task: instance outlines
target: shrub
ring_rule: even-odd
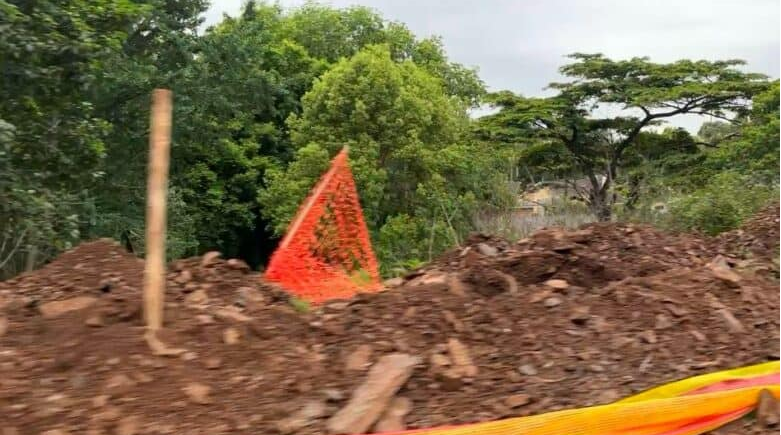
[[[688,194],[680,196],[672,200],[669,205],[669,212],[664,219],[664,224],[671,229],[687,231],[696,231],[711,235],[715,235],[738,227],[746,218],[751,216],[771,200],[778,198],[778,185],[769,185],[756,182],[750,177],[731,172],[724,172],[713,177],[711,181],[702,188]]]

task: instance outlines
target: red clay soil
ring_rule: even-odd
[[[398,288],[309,308],[266,285],[240,261],[219,259],[212,255],[180,261],[169,266],[165,327],[160,337],[168,346],[187,350],[176,357],[153,355],[144,340],[140,304],[143,263],[109,240],[85,243],[40,270],[0,283],[0,434],[37,435],[53,429],[59,434],[325,434],[329,417],[345,406],[353,391],[364,382],[368,368],[385,354],[407,353],[421,360],[396,395],[412,402],[403,420],[408,428],[483,421],[609,402],[656,385],[690,376],[779,358],[779,284],[762,269],[744,266],[742,253],[729,251],[733,245],[686,235],[668,235],[643,226],[594,224],[573,233],[549,228],[515,244],[477,235],[465,247],[449,252],[425,269],[408,276]],[[717,433],[778,433],[778,428],[742,421]],[[472,368],[464,370],[453,344],[463,344]],[[752,237],[766,246],[760,230]]]

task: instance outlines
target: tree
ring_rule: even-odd
[[[431,74],[441,79],[444,83],[448,95],[457,96],[469,104],[475,105],[486,90],[475,69],[451,62],[446,55],[441,39],[434,37],[418,40],[412,32],[403,24],[396,22],[387,22],[374,10],[361,6],[355,6],[343,9],[337,9],[314,2],[307,2],[302,6],[287,13],[281,23],[281,34],[302,46],[313,57],[332,64],[343,58],[349,58],[368,45],[379,44],[387,44],[393,60],[397,62],[411,60]]]
[[[139,252],[143,252],[144,181],[149,90],[161,85],[174,90],[174,126],[172,147],[170,223],[169,244],[174,257],[216,249],[228,255],[246,258],[252,266],[261,263],[273,245],[273,236],[265,231],[269,225],[256,200],[258,190],[265,187],[265,171],[270,168],[283,169],[294,158],[286,118],[301,111],[301,98],[313,86],[314,80],[341,58],[350,57],[368,44],[388,41],[398,62],[414,57],[438,74],[451,78],[452,96],[473,101],[483,88],[474,71],[449,62],[441,46],[418,40],[405,26],[384,21],[376,12],[364,7],[337,9],[312,3],[289,11],[273,4],[248,2],[239,17],[228,17],[199,36],[196,31],[204,0],[147,0],[158,5],[133,26],[143,31],[133,33],[124,43],[122,52],[103,66],[101,92],[97,96],[99,111],[115,125],[108,144],[104,172],[113,175],[94,188],[99,212],[91,233],[97,236],[129,237]]]
[[[465,136],[468,120],[463,102],[447,95],[441,81],[410,61],[394,62],[388,45],[367,47],[350,59],[343,59],[320,78],[302,100],[303,112],[288,119],[292,143],[297,150],[295,159],[286,170],[271,169],[267,172],[266,187],[258,196],[264,213],[273,223],[275,232],[281,234],[298,206],[314,183],[327,167],[329,159],[345,145],[350,145],[350,160],[367,222],[374,236],[385,271],[411,258],[422,258],[460,241],[476,205],[490,196],[490,186],[497,174],[487,149],[467,142]],[[400,226],[412,236],[404,240],[405,246],[400,246],[396,231]]]
[[[708,62],[683,60],[667,64],[652,63],[647,57],[615,61],[598,54],[572,54],[574,62],[561,68],[561,73],[574,81],[550,84],[559,94],[549,98],[525,98],[505,91],[492,95],[489,101],[499,108],[499,112],[482,119],[478,134],[481,139],[526,145],[525,158],[534,160],[534,154],[554,155],[558,174],[567,173],[572,177],[586,177],[590,187],[581,195],[596,217],[601,220],[610,220],[616,197],[613,188],[626,159],[627,151],[636,146],[638,137],[642,131],[680,114],[696,114],[731,120],[747,111],[752,96],[768,88],[768,83],[764,75],[741,72],[738,68],[744,62],[736,60]],[[609,109],[622,110],[618,115],[604,116]]]
[[[207,0],[136,0],[144,5],[144,13],[135,16],[126,36],[112,53],[97,66],[96,83],[91,96],[96,112],[112,126],[106,138],[106,158],[102,160],[99,170],[107,175],[90,187],[90,193],[96,206],[91,220],[84,230],[86,237],[115,237],[141,256],[144,252],[145,189],[149,120],[149,102],[151,90],[157,87],[175,88],[175,126],[184,120],[180,118],[182,102],[177,86],[188,76],[200,41],[196,31],[202,20],[201,15],[208,6]],[[169,190],[168,253],[173,258],[197,253],[195,209],[187,204],[182,187],[173,181]]]
[[[79,239],[81,227],[88,222],[90,203],[86,190],[102,178],[99,165],[105,153],[105,139],[112,126],[97,111],[90,97],[95,88],[101,65],[120,47],[136,19],[147,11],[143,5],[129,0],[97,1],[40,1],[32,2],[0,0],[0,58],[4,64],[0,76],[0,247],[0,270],[16,267],[22,262],[21,253],[26,253],[28,266],[34,265]]]

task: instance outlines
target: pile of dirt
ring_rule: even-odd
[[[310,307],[285,297],[239,261],[220,259],[215,252],[169,265],[165,324],[159,338],[169,347],[167,355],[155,354],[145,342],[140,309],[143,264],[109,241],[84,244],[40,270],[0,284],[0,433],[39,434],[50,429],[72,434],[187,434],[258,433],[312,434],[391,430],[484,421],[602,403],[680,378],[779,358],[779,299],[777,283],[737,267],[736,261],[699,237],[666,234],[641,226],[594,224],[577,231],[546,229],[517,244],[478,235],[388,291]],[[763,430],[756,424],[733,433]]]
[[[740,229],[721,234],[717,239],[723,251],[727,252],[744,259],[758,258],[762,261],[771,261],[775,258],[777,264],[779,253],[779,203],[775,203],[766,207],[742,225]]]

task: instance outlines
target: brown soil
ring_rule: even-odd
[[[168,346],[187,350],[177,357],[154,356],[144,340],[141,312],[142,262],[107,240],[85,243],[40,270],[0,283],[0,433],[39,434],[56,428],[71,434],[117,434],[326,433],[326,419],[345,405],[352,392],[363,382],[369,365],[388,353],[403,352],[422,360],[398,394],[411,400],[412,407],[404,419],[408,428],[481,421],[603,403],[680,378],[779,358],[779,294],[769,254],[756,255],[746,264],[745,243],[766,254],[778,245],[778,208],[749,223],[742,233],[711,241],[687,235],[668,235],[644,226],[597,224],[572,232],[548,228],[517,244],[476,235],[462,248],[443,255],[437,262],[407,277],[400,287],[307,309],[266,284],[241,262],[207,256],[179,261],[169,266],[165,327],[160,337]],[[86,296],[97,299],[88,308],[44,318],[47,303]],[[452,338],[466,346],[475,370],[453,375]],[[281,423],[312,403],[323,405],[297,429]],[[757,424],[742,421],[718,433],[765,433]]]

